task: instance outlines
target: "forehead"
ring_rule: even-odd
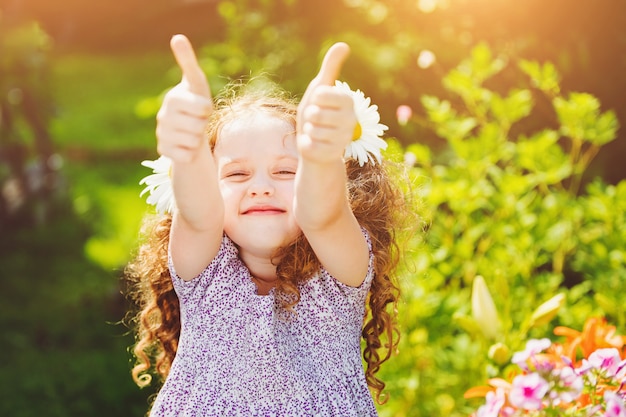
[[[277,116],[263,113],[251,113],[229,122],[223,126],[220,132],[213,152],[218,156],[228,156],[234,158],[242,157],[252,154],[296,154],[295,139],[295,128],[291,123]]]

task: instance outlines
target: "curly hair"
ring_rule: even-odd
[[[397,347],[399,336],[395,321],[397,303],[400,293],[394,274],[400,258],[397,235],[406,219],[404,193],[396,186],[390,173],[391,163],[386,161],[381,164],[366,164],[361,167],[355,160],[347,160],[346,167],[348,180],[347,191],[353,212],[360,225],[367,230],[371,238],[374,257],[374,277],[368,297],[362,335],[365,342],[363,357],[366,363],[366,379],[378,403],[384,403],[381,394],[386,384],[376,376],[382,363],[388,360]],[[136,333],[136,343],[132,349],[137,361],[131,375],[140,387],[148,386],[155,375],[162,382],[168,373],[176,352],[180,331],[179,301],[175,293],[168,268],[167,257],[171,216],[166,215],[159,217],[148,217],[141,232],[145,238],[133,260],[127,265],[126,272],[130,285],[128,295],[137,308],[131,321]],[[231,88],[219,97],[208,125],[208,136],[212,149],[223,126],[245,112],[265,112],[288,121],[295,127],[296,104],[282,92],[268,96],[267,91],[239,93],[236,88]],[[276,293],[281,307],[289,310],[300,300],[299,285],[320,270],[320,263],[304,235],[300,235],[294,242],[277,250],[275,256],[277,271]]]

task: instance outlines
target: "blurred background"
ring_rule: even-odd
[[[3,354],[0,363],[0,416],[142,416],[154,391],[136,388],[130,377],[132,335],[122,321],[129,306],[123,293],[123,268],[135,248],[141,219],[150,210],[139,196],[139,180],[149,172],[138,164],[145,159],[155,159],[154,117],[163,93],[181,78],[167,44],[175,32],[189,35],[215,93],[230,79],[264,74],[299,96],[317,70],[323,53],[332,42],[343,40],[353,47],[341,77],[376,102],[400,161],[414,144],[424,146],[441,165],[451,164],[450,143],[424,97],[439,97],[454,108],[471,110],[477,99],[461,93],[471,88],[446,76],[452,71],[495,61],[498,70],[480,80],[485,89],[504,95],[515,89],[551,91],[552,96],[534,99],[534,113],[520,115],[504,137],[524,139],[545,128],[560,132],[564,152],[573,152],[577,146],[563,142],[566,122],[551,104],[555,96],[584,91],[598,100],[590,130],[606,114],[611,123],[611,138],[588,152],[582,169],[559,179],[570,186],[567,203],[585,198],[587,184],[602,183],[600,194],[614,197],[605,210],[618,212],[612,222],[601,224],[614,240],[589,255],[611,259],[605,268],[614,295],[619,294],[626,269],[623,234],[623,181],[626,177],[626,133],[616,127],[626,125],[626,3],[622,0],[307,0],[100,0],[1,0],[0,9],[0,335]],[[382,370],[392,396],[388,404],[380,407],[381,415],[411,416],[466,415],[477,405],[462,398],[463,391],[481,382],[497,366],[485,351],[494,343],[472,333],[472,324],[454,319],[469,314],[469,293],[473,276],[488,273],[489,268],[458,272],[476,254],[458,254],[459,265],[450,263],[454,240],[418,238],[413,243],[421,254],[451,246],[445,253],[434,251],[436,259],[415,255],[402,280],[406,298],[402,305],[403,342],[399,354]],[[557,314],[555,320],[579,327],[587,314],[607,315],[624,330],[624,312],[610,296],[600,297],[593,287],[590,261],[583,267],[576,248],[606,236],[601,234],[566,248],[558,268],[550,254],[561,249],[542,245],[525,282],[514,284],[525,288],[550,268],[549,285],[538,285],[528,305],[520,307],[527,316],[539,302],[565,290],[569,300],[587,307]],[[540,86],[541,70],[529,78],[516,64],[524,60],[553,64],[558,73],[552,89]],[[568,226],[572,236],[591,221],[581,213]],[[438,214],[424,208],[424,217],[435,232]],[[431,164],[415,146],[411,164]],[[513,329],[525,319],[510,318],[503,327]],[[516,308],[509,301],[496,299],[496,307]],[[432,172],[414,171],[415,178],[436,177]],[[456,213],[452,203],[439,206],[453,217]],[[501,339],[514,350],[521,340]],[[421,197],[428,202],[427,186],[420,186]],[[448,108],[445,120],[458,116]],[[471,366],[463,363],[484,355]]]

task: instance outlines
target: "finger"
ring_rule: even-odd
[[[338,77],[341,71],[343,64],[346,60],[350,52],[350,48],[346,43],[338,42],[331,46],[325,55],[319,72],[316,77],[318,80],[318,85],[334,85],[335,81]]]
[[[335,126],[331,126],[317,125],[309,123],[305,123],[303,130],[303,134],[309,137],[313,143],[329,145],[329,148],[336,148],[343,149],[349,142],[352,132],[340,129]]]
[[[304,110],[303,121],[305,123],[311,123],[315,125],[331,127],[340,125],[342,121],[346,116],[343,112],[332,109],[322,108],[315,104],[311,104]]]
[[[345,43],[341,42],[340,43],[336,43],[329,48],[324,57],[320,70],[313,80],[309,84],[299,105],[297,121],[298,131],[300,131],[302,123],[302,111],[309,103],[311,96],[316,88],[321,85],[325,85],[332,86],[340,73],[343,65],[349,54],[350,50],[349,46]]]
[[[207,126],[206,120],[197,118],[192,116],[187,117],[181,117],[177,123],[170,125],[172,129],[177,132],[184,132],[196,135],[204,139]]]
[[[325,108],[342,110],[343,109],[353,109],[353,99],[346,93],[333,87],[324,85],[319,85],[311,95],[309,101],[308,105],[316,105]]]
[[[305,123],[303,130],[303,134],[309,137],[313,143],[315,143],[319,145],[324,144],[333,144],[333,138],[336,133],[334,127],[314,124],[310,123]]]
[[[204,138],[194,133],[191,133],[179,131],[165,131],[168,139],[167,141],[158,141],[157,146],[157,151],[166,155],[175,149],[179,148],[191,151],[201,148],[205,142]],[[162,131],[157,130],[158,133],[162,133]]]
[[[320,85],[327,85],[332,86],[339,75],[342,67],[349,54],[350,50],[349,46],[346,43],[341,42],[333,44],[326,53],[323,60],[322,64],[318,73],[308,86],[304,94],[303,103],[306,97],[310,96],[315,88]]]
[[[197,149],[201,147],[204,141],[203,137],[198,135],[194,132],[178,131],[171,136],[173,140],[176,140],[175,145],[170,145],[177,148],[181,148],[189,150]]]
[[[175,163],[179,162],[180,163],[187,163],[192,161],[196,154],[196,152],[180,147],[178,148],[170,149],[164,152],[161,152],[157,150],[160,154],[168,157]],[[174,171],[174,169],[171,170]]]
[[[183,79],[188,83],[190,91],[196,94],[203,96],[207,98],[211,98],[209,84],[205,75],[197,60],[194,50],[188,38],[183,35],[179,34],[173,36],[170,42],[170,46],[177,62],[182,71]]]
[[[213,107],[213,104],[211,100],[193,93],[187,90],[180,84],[170,91],[164,99],[161,111],[165,114],[178,114],[176,113],[186,114],[200,118],[205,119],[210,115]]]
[[[172,128],[162,127],[157,127],[156,132],[158,141],[157,144],[157,148],[162,150],[183,147],[189,149],[195,149],[199,147],[204,140],[203,136],[198,134],[195,132],[180,131]]]

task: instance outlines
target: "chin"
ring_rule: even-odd
[[[249,230],[244,233],[232,235],[227,232],[227,234],[231,240],[241,248],[249,248],[249,249],[259,253],[266,253],[272,256],[277,249],[288,245],[296,239],[299,233],[292,235],[280,234],[278,235],[268,230]]]

